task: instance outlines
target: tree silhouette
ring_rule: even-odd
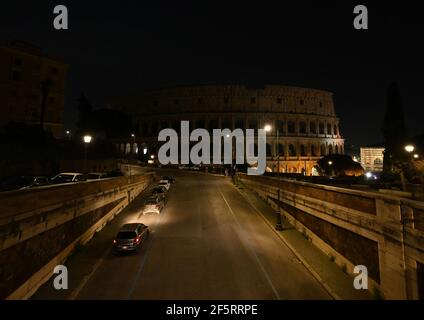
[[[392,82],[387,89],[387,101],[385,117],[384,116],[383,132],[385,148],[384,157],[384,171],[387,173],[392,173],[397,171],[404,158],[403,146],[407,137],[407,130],[405,124],[404,113],[398,86],[396,82]]]

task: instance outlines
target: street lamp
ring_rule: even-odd
[[[407,145],[406,144],[405,149],[408,153],[412,153],[415,149],[416,148],[412,145]]]
[[[418,154],[414,154],[413,157],[414,159],[418,159],[419,157],[419,155]]]
[[[88,135],[86,135],[83,137],[84,145],[84,172],[86,172],[87,162],[87,154],[88,146],[91,142],[92,140],[92,136]]]
[[[278,207],[276,224],[275,228],[278,232],[283,230],[282,223],[281,214],[280,197],[281,189],[280,168],[280,164],[279,135],[279,129],[277,128],[276,132],[277,158],[277,169],[278,189]],[[267,132],[271,132],[273,126],[269,125],[265,125],[263,129]]]

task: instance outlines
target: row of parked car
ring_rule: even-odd
[[[5,191],[25,189],[35,187],[45,186],[53,184],[58,184],[79,182],[84,181],[90,181],[122,176],[121,172],[115,171],[117,172],[109,172],[89,173],[85,174],[81,173],[68,172],[60,173],[51,178],[44,176],[27,175],[23,175],[11,177],[0,182],[0,191]]]
[[[115,253],[124,252],[133,252],[139,250],[149,235],[149,227],[141,223],[130,223],[122,226],[113,241],[113,249]],[[158,184],[153,187],[149,195],[145,200],[142,209],[143,215],[148,214],[160,214],[167,202],[167,196],[172,184],[175,183],[175,179],[168,176],[163,176]]]

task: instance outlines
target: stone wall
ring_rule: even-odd
[[[279,205],[284,216],[300,231],[307,235],[316,246],[330,256],[334,257],[337,264],[346,268],[348,273],[353,275],[353,268],[357,265],[364,265],[368,268],[371,290],[378,289],[387,299],[424,299],[423,292],[424,234],[423,225],[424,203],[398,197],[381,194],[377,192],[367,192],[289,180],[245,175],[240,173],[239,177],[244,184],[266,200],[277,210]],[[280,202],[278,202],[278,192],[280,188]]]
[[[11,192],[0,193],[0,200],[2,207],[0,214],[0,299],[24,299],[29,297],[46,281],[51,277],[52,271],[56,265],[63,263],[77,246],[85,243],[119,213],[139,194],[153,181],[154,173],[140,176],[124,177],[90,182]]]

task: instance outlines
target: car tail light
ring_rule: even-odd
[[[134,240],[134,243],[139,243],[140,241],[140,237],[136,237]]]

